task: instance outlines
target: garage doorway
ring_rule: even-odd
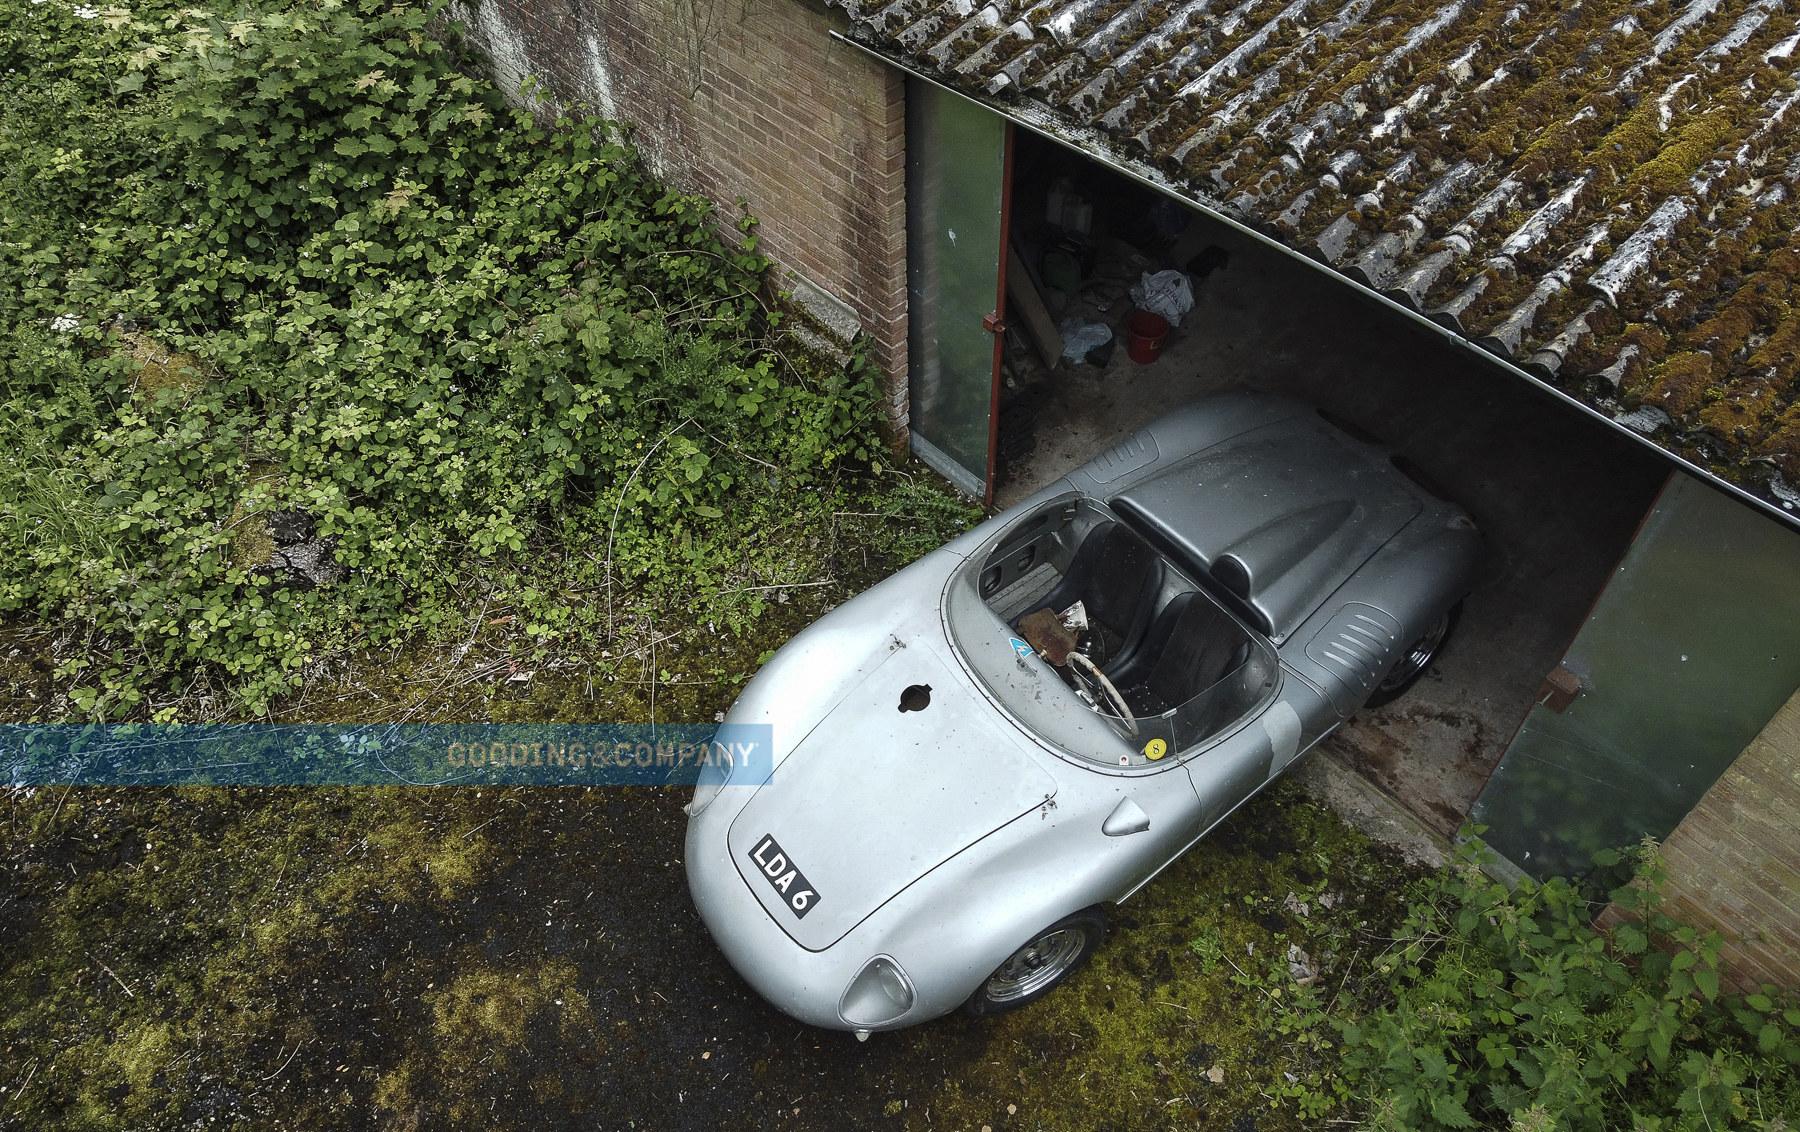
[[[1417,477],[1470,510],[1490,544],[1488,560],[1454,637],[1427,678],[1399,701],[1353,718],[1330,739],[1325,750],[1381,786],[1437,831],[1455,833],[1670,475],[1667,462],[1483,358],[1314,269],[1058,143],[1020,129],[1012,138],[1003,337],[994,444],[994,503],[1006,507],[1067,472],[1174,406],[1215,391],[1245,387],[1297,397],[1397,451]],[[1151,361],[1132,360],[1125,330],[1133,284],[1166,269],[1182,272],[1194,302]],[[1104,325],[1111,344],[1064,350],[1072,340],[1096,338]]]

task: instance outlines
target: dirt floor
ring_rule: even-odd
[[[1046,384],[1014,397],[1002,416],[1000,446],[1005,463],[997,501],[1003,506],[1068,471],[1175,403],[1239,385],[1297,396],[1359,426],[1411,458],[1448,495],[1469,508],[1488,540],[1489,560],[1451,641],[1426,681],[1392,706],[1360,714],[1329,741],[1329,750],[1386,788],[1442,833],[1454,832],[1614,566],[1667,473],[1661,460],[1520,380],[1350,291],[1338,281],[1219,227],[1216,241],[1229,258],[1199,283],[1195,307],[1155,364],[1137,365],[1119,348],[1105,367],[1062,365]]]

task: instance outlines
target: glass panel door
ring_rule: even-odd
[[[925,462],[983,502],[991,501],[1001,342],[988,317],[1004,310],[1004,258],[1011,126],[997,114],[964,97],[918,79],[907,80],[909,281],[910,427],[913,449]]]
[[[1583,872],[1595,851],[1669,834],[1800,684],[1800,534],[1689,475],[1675,473],[1573,642],[1562,665],[1581,680],[1582,690],[1563,711],[1536,704],[1477,800],[1472,817],[1488,828],[1483,840],[1516,865],[1537,875]]]

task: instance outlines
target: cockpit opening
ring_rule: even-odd
[[[1277,667],[1272,648],[1119,515],[1090,499],[1072,498],[1049,503],[1016,524],[978,565],[981,600],[1093,710],[1142,748],[1177,752],[1196,747],[1244,716],[1273,690]]]

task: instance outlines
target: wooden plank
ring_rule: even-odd
[[[1047,368],[1055,369],[1061,360],[1063,345],[1061,334],[1040,293],[1033,277],[1015,248],[1009,245],[1006,285],[1010,305],[1017,309],[1023,322],[1023,327]]]

